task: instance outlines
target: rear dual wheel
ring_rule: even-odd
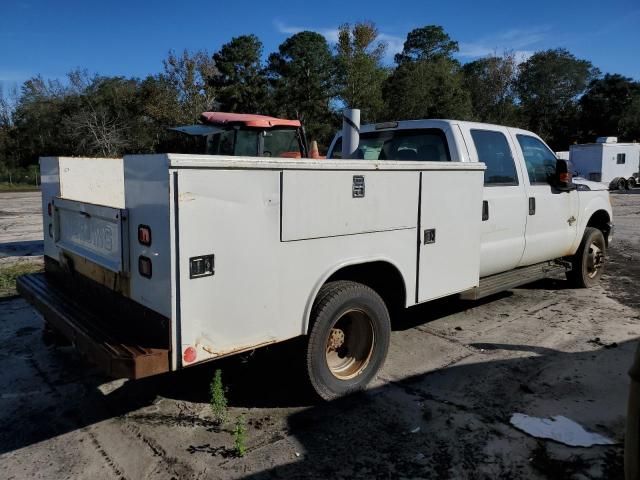
[[[389,314],[383,299],[370,287],[351,281],[337,281],[328,283],[322,287],[312,308],[311,319],[312,324],[307,347],[307,372],[312,386],[318,395],[325,400],[331,400],[362,389],[372,380],[384,363],[388,349],[391,331]]]

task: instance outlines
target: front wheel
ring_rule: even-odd
[[[586,227],[582,241],[575,255],[571,258],[572,266],[572,270],[567,273],[567,278],[575,287],[582,288],[588,288],[593,286],[598,283],[604,269],[606,250],[606,244],[604,236],[601,230],[591,227]]]
[[[387,308],[381,297],[372,289],[364,285],[350,281],[337,281],[328,283],[321,288],[313,307],[310,320],[312,324],[307,347],[307,369],[310,382],[317,394],[325,400],[331,400],[362,389],[372,380],[384,363],[387,354],[390,338],[390,320]]]

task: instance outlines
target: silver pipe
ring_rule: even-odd
[[[360,109],[344,109],[343,114],[342,141],[342,158],[351,158],[352,154],[356,151],[359,145],[360,121]]]

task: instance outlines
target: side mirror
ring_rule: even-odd
[[[553,186],[559,190],[564,192],[568,192],[577,189],[576,185],[572,182],[572,175],[569,169],[569,161],[562,159],[557,159],[556,164],[556,171],[555,175],[553,179]]]

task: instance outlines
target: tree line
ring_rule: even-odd
[[[363,122],[426,118],[451,118],[517,126],[537,132],[556,150],[565,150],[573,142],[589,142],[601,135],[616,135],[627,141],[640,140],[640,82],[615,73],[604,74],[589,61],[577,58],[564,48],[539,51],[520,63],[512,52],[497,53],[463,64],[454,57],[460,48],[441,26],[429,25],[410,31],[392,66],[384,64],[387,46],[372,21],[341,25],[336,45],[330,45],[322,35],[307,30],[292,35],[264,59],[262,42],[254,34],[234,37],[213,54],[205,50],[168,54],[159,73],[142,78],[93,75],[81,70],[71,71],[65,81],[45,79],[38,75],[26,81],[18,91],[0,96],[0,180],[5,180],[9,172],[27,172],[41,155],[111,156],[168,151],[172,148],[166,127],[197,122],[200,112],[211,110],[262,114],[301,119],[309,136],[325,148],[340,125],[341,108],[360,108]]]

